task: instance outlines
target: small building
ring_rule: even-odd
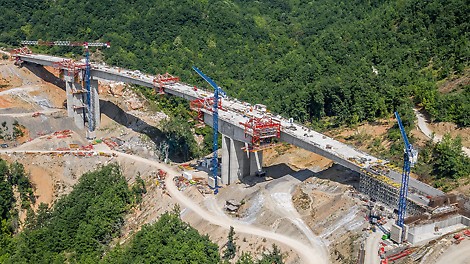
[[[239,208],[235,206],[231,205],[225,205],[225,209],[230,212],[232,213],[236,213],[237,212]]]

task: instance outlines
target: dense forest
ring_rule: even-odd
[[[254,103],[264,103],[274,112],[320,127],[348,124],[390,116],[395,109],[410,110],[412,103],[424,107],[436,121],[451,121],[463,126],[470,126],[470,94],[468,84],[443,94],[437,90],[439,81],[452,79],[467,74],[470,50],[468,15],[470,7],[465,0],[431,1],[410,0],[335,1],[329,0],[305,1],[286,1],[274,0],[248,1],[238,0],[222,1],[188,0],[176,1],[112,0],[94,1],[62,0],[52,1],[0,0],[3,11],[0,20],[0,44],[15,46],[23,39],[109,41],[113,47],[102,51],[107,63],[146,71],[151,74],[168,72],[181,76],[183,81],[203,85],[202,81],[191,71],[191,65],[197,65],[215,80],[232,96]],[[82,53],[78,48],[40,47],[37,51],[73,56]]]
[[[304,1],[252,1],[232,0],[228,1],[164,0],[156,2],[139,0],[67,1],[62,0],[52,1],[0,0],[1,6],[5,7],[0,18],[0,46],[17,47],[20,41],[25,39],[94,41],[111,41],[111,49],[95,50],[93,58],[103,58],[109,64],[141,70],[152,74],[168,72],[180,76],[183,81],[208,87],[190,68],[195,64],[211,77],[232,96],[249,102],[266,104],[271,111],[297,120],[320,130],[342,125],[350,125],[392,116],[392,112],[398,110],[408,130],[413,126],[413,106],[421,107],[429,113],[433,121],[451,121],[464,128],[470,126],[470,86],[464,81],[447,89],[441,88],[449,81],[469,78],[469,59],[470,55],[469,22],[470,5],[464,0],[432,0],[424,1],[412,0],[334,1],[330,0]],[[158,101],[157,107],[173,117],[161,127],[169,146],[170,156],[181,157],[186,160],[208,153],[211,148],[211,134],[208,128],[195,130],[196,134],[204,136],[204,147],[202,151],[192,136],[191,127],[185,120],[191,119],[185,101],[157,96],[148,89],[137,87],[140,92],[152,101]],[[452,162],[463,163],[464,172],[468,175],[469,161],[454,151],[443,151],[454,156],[448,158],[439,151],[429,150],[433,154],[422,160],[427,168],[418,169],[425,175],[442,175],[450,170],[430,167],[449,166]],[[398,129],[389,130],[389,140],[393,142],[388,153],[376,153],[399,163],[402,146]],[[81,48],[51,47],[33,47],[36,51],[79,58],[82,54]],[[449,178],[462,174],[450,171]]]

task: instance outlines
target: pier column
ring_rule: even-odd
[[[243,142],[231,139],[230,142],[231,143],[230,148],[230,165],[229,184],[235,183],[237,180],[241,180],[244,177],[249,175],[249,154],[241,148],[245,147],[245,143]]]
[[[245,143],[240,141],[235,140],[224,135],[222,135],[222,157],[221,184],[232,184],[246,176],[248,176],[250,172],[250,167],[249,154],[241,148],[245,147]]]
[[[221,184],[227,184],[229,183],[230,169],[230,160],[231,162],[230,153],[231,142],[230,144],[231,139],[228,137],[222,134],[222,147],[221,176]]]
[[[75,125],[80,129],[84,129],[85,126],[86,100],[85,94],[81,83],[77,82],[76,81],[73,74],[69,75],[68,71],[64,71],[64,80],[66,84],[67,109],[68,116],[74,118]]]
[[[94,107],[95,125],[95,130],[99,128],[100,126],[100,104],[98,90],[98,81],[93,79],[91,81],[91,88],[92,94],[93,92],[92,98],[94,102],[92,105]]]
[[[250,175],[255,175],[257,171],[261,171],[262,169],[262,165],[263,153],[262,151],[259,151],[255,152],[250,152]]]

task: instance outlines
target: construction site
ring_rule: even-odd
[[[235,227],[238,252],[262,253],[275,242],[286,255],[286,263],[442,263],[454,254],[470,257],[468,251],[461,251],[470,244],[470,200],[463,195],[447,194],[411,177],[410,170],[417,157],[402,129],[402,135],[406,154],[401,168],[294,122],[292,119],[273,114],[262,104],[251,105],[225,96],[225,92],[201,72],[195,71],[214,88],[215,93],[185,84],[177,77],[167,73],[155,76],[99,64],[85,63],[33,54],[28,50],[15,50],[11,59],[0,61],[0,120],[2,132],[0,155],[5,160],[22,162],[36,187],[35,193],[39,202],[51,204],[59,197],[71,191],[81,174],[108,163],[118,163],[131,184],[139,174],[149,188],[139,208],[127,217],[122,235],[114,242],[122,244],[145,223],[151,223],[177,203],[181,206],[181,218],[223,247],[230,226]],[[131,88],[129,84],[147,85],[161,96],[179,96],[190,100],[190,107],[196,114],[196,126],[210,126],[214,128],[214,152],[205,158],[174,164],[161,149],[163,138],[160,132],[160,122],[168,118],[166,114],[150,110],[148,101]],[[222,145],[217,145],[217,133],[222,134]],[[24,221],[26,214],[24,210],[20,215]]]

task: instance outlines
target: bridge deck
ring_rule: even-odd
[[[278,116],[282,126],[281,133],[281,140],[316,153],[334,161],[335,162],[360,173],[367,172],[377,174],[370,166],[384,162],[373,156],[358,150],[353,147],[343,143],[317,132],[295,123],[291,124],[287,119]],[[220,127],[222,133],[230,132],[235,136],[237,140],[246,141],[243,137],[243,128],[239,122],[246,122],[249,118],[245,115],[248,104],[232,98],[227,98],[223,100],[222,105],[225,111],[219,111],[219,118],[222,125]],[[139,72],[96,64],[92,64],[92,76],[96,78],[135,84],[153,88],[153,82],[154,76],[147,75]],[[195,91],[192,86],[182,83],[174,83],[176,84],[165,85],[165,92],[177,96],[190,100],[213,96],[213,93],[199,89]],[[410,193],[410,199],[422,204],[426,204],[427,200],[423,196],[429,195],[432,196],[443,195],[444,193],[430,186],[411,178],[410,179],[409,187],[422,194]],[[55,62],[63,60],[65,58],[36,54],[29,54],[27,55],[17,55],[21,60],[42,65],[50,66]],[[401,174],[395,171],[391,170],[386,176],[396,183],[401,183]],[[205,111],[205,115],[211,117],[210,111]],[[260,114],[253,110],[255,115]],[[211,120],[206,120],[209,125]]]

